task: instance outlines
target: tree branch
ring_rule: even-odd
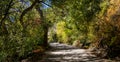
[[[5,11],[4,17],[2,18],[0,22],[0,27],[2,25],[4,20],[5,20],[9,13],[9,11],[11,7],[13,4],[12,5],[13,0],[11,0],[8,5],[8,6]]]
[[[8,15],[9,15],[9,11],[13,4],[13,0],[10,0],[9,5],[8,3],[6,10],[5,8],[5,13],[3,18],[1,19],[0,24],[1,32],[3,33],[0,33],[1,34],[5,35],[3,34],[8,34],[8,31],[6,27],[4,22]]]
[[[52,8],[52,6],[42,1],[41,0],[42,3]]]
[[[38,4],[39,0],[35,0],[30,7],[26,8],[22,13],[19,20],[20,20],[21,25],[24,27],[24,25],[23,18],[25,14],[33,8],[36,4],[37,2]]]

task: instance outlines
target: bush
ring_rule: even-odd
[[[43,33],[42,28],[40,25],[37,25],[37,27],[31,27],[30,25],[26,28],[26,32],[23,32],[22,29],[21,25],[17,24],[19,23],[14,23],[12,24],[8,24],[8,32],[10,32],[6,35],[0,36],[0,62],[4,62],[8,61],[11,62],[15,62],[23,58],[32,53],[32,49],[33,50],[37,48],[35,47],[39,45],[37,44],[42,45],[43,41],[43,34],[40,33]],[[30,27],[32,28],[29,28]]]

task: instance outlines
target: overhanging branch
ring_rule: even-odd
[[[19,20],[20,20],[21,25],[24,27],[24,25],[23,18],[27,12],[31,10],[39,1],[40,0],[35,0],[30,7],[26,8],[22,13]]]
[[[52,8],[52,6],[42,1],[41,0],[42,3]]]
[[[11,7],[13,4],[12,5],[13,1],[14,0],[11,0],[8,5],[8,6],[5,11],[4,17],[2,18],[0,22],[0,27],[2,25],[4,20],[5,20],[9,13],[9,11]]]

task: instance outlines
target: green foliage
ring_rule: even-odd
[[[104,50],[101,52],[105,52],[108,53],[104,56],[106,57],[115,58],[113,57],[119,56],[120,47],[119,46],[120,42],[118,41],[120,37],[118,34],[119,34],[119,29],[120,23],[117,22],[119,22],[119,15],[118,17],[119,12],[116,11],[119,11],[118,6],[119,8],[118,2],[110,0],[108,0],[104,1],[101,5],[101,11],[97,18],[98,18],[95,24],[97,26],[95,27],[94,25],[95,31],[95,33],[94,31],[96,37],[96,41],[95,41],[97,45],[98,50],[99,49],[100,49]],[[112,7],[114,6],[115,3],[116,7]],[[101,55],[105,53],[100,53]],[[113,4],[113,5],[109,5],[109,4]],[[115,23],[116,21],[117,23]],[[114,53],[115,52],[117,53]]]
[[[47,34],[49,30],[49,34],[50,41],[56,41],[64,43],[73,44],[77,44],[77,42],[83,45],[80,46],[89,46],[90,43],[94,42],[99,43],[96,45],[100,46],[99,45],[103,46],[100,48],[105,48],[110,49],[108,53],[110,54],[115,48],[120,48],[118,45],[120,44],[119,40],[120,36],[119,35],[119,31],[120,23],[116,23],[115,21],[119,22],[119,16],[117,15],[113,15],[113,14],[117,13],[118,8],[117,10],[113,10],[111,11],[115,12],[110,15],[108,14],[111,9],[111,6],[109,6],[110,2],[110,0],[72,0],[74,1],[68,0],[49,0],[48,4],[52,6],[52,8],[48,7],[46,8],[44,7],[43,9],[43,5],[38,2],[38,0],[19,0],[8,0],[4,1],[1,1],[0,6],[0,52],[0,61],[5,62],[6,60],[10,61],[14,61],[20,59],[18,58],[26,56],[31,53],[34,48],[35,50],[37,45],[42,45],[44,44],[46,39],[47,39]],[[33,2],[37,2],[32,7],[29,5],[32,5]],[[46,0],[43,0],[43,2],[47,3]],[[27,11],[24,12],[24,9],[25,11],[27,7]],[[23,15],[22,17],[21,16],[21,15],[23,11]],[[20,16],[22,19],[20,21]],[[107,18],[106,16],[107,14]]]
[[[44,32],[41,30],[41,27],[32,27],[28,26],[26,34],[28,36],[24,36],[23,38],[22,33],[23,35],[22,31],[22,27],[18,24],[20,23],[12,23],[12,25],[10,24],[8,24],[9,28],[8,26],[9,34],[8,36],[1,36],[0,39],[1,37],[0,44],[1,52],[0,50],[1,55],[1,59],[0,60],[7,60],[9,58],[14,58],[14,60],[18,60],[20,57],[24,57],[29,54],[33,52],[31,51],[36,48],[35,47],[39,44],[42,44],[43,40],[42,42],[43,36],[44,35],[40,34]],[[39,26],[38,24],[37,26]]]
[[[61,41],[65,43],[69,43],[71,44],[76,40],[81,40],[85,38],[86,40],[83,42],[89,41],[87,42],[92,41],[90,40],[94,37],[93,30],[93,29],[91,25],[92,24],[94,23],[94,19],[92,18],[95,18],[96,14],[98,14],[101,9],[101,6],[100,6],[103,1],[102,0],[98,1],[100,0],[86,0],[88,1],[82,0],[76,0],[72,1],[66,0],[67,1],[60,0],[62,1],[54,0],[56,1],[52,0],[52,2],[51,3],[56,7],[61,9],[62,10],[62,14],[66,16],[61,18],[64,18],[60,20],[61,21],[61,20],[65,22],[62,23],[60,22],[56,23],[58,24],[57,27],[57,33],[58,37]]]
[[[23,22],[25,23],[25,31],[23,31],[23,27],[24,28],[21,24],[19,20],[20,15],[21,13],[19,12],[25,10],[23,9],[27,7],[28,6],[24,5],[26,7],[22,7],[23,4],[21,3],[23,2],[17,1],[16,0],[12,2],[15,4],[11,5],[13,6],[9,8],[10,10],[8,12],[11,12],[5,16],[8,16],[3,20],[4,26],[4,28],[5,26],[8,33],[6,34],[3,33],[5,28],[3,30],[0,26],[0,34],[4,34],[2,35],[0,35],[0,62],[7,62],[5,61],[11,62],[15,62],[19,60],[20,59],[22,58],[20,57],[27,57],[27,55],[31,54],[34,49],[36,49],[36,46],[44,44],[43,43],[43,26],[41,24],[40,17],[38,13],[35,9],[36,8],[34,8],[24,16]],[[2,18],[0,18],[0,24],[1,22],[1,21],[5,15],[4,13],[6,13],[5,9],[6,10],[8,4],[7,3],[11,2],[9,1],[2,1],[2,3],[0,3],[1,6],[0,7],[2,10],[0,12],[0,16],[1,14]],[[5,5],[6,7],[4,7]]]

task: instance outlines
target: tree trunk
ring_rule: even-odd
[[[46,25],[44,28],[44,41],[43,46],[48,46],[48,27]]]
[[[40,17],[42,23],[41,23],[43,27],[44,35],[44,41],[43,39],[44,43],[43,41],[43,46],[46,46],[44,47],[48,46],[48,27],[44,19],[43,12],[40,8],[40,6],[38,5],[36,5],[36,9],[39,13]]]

